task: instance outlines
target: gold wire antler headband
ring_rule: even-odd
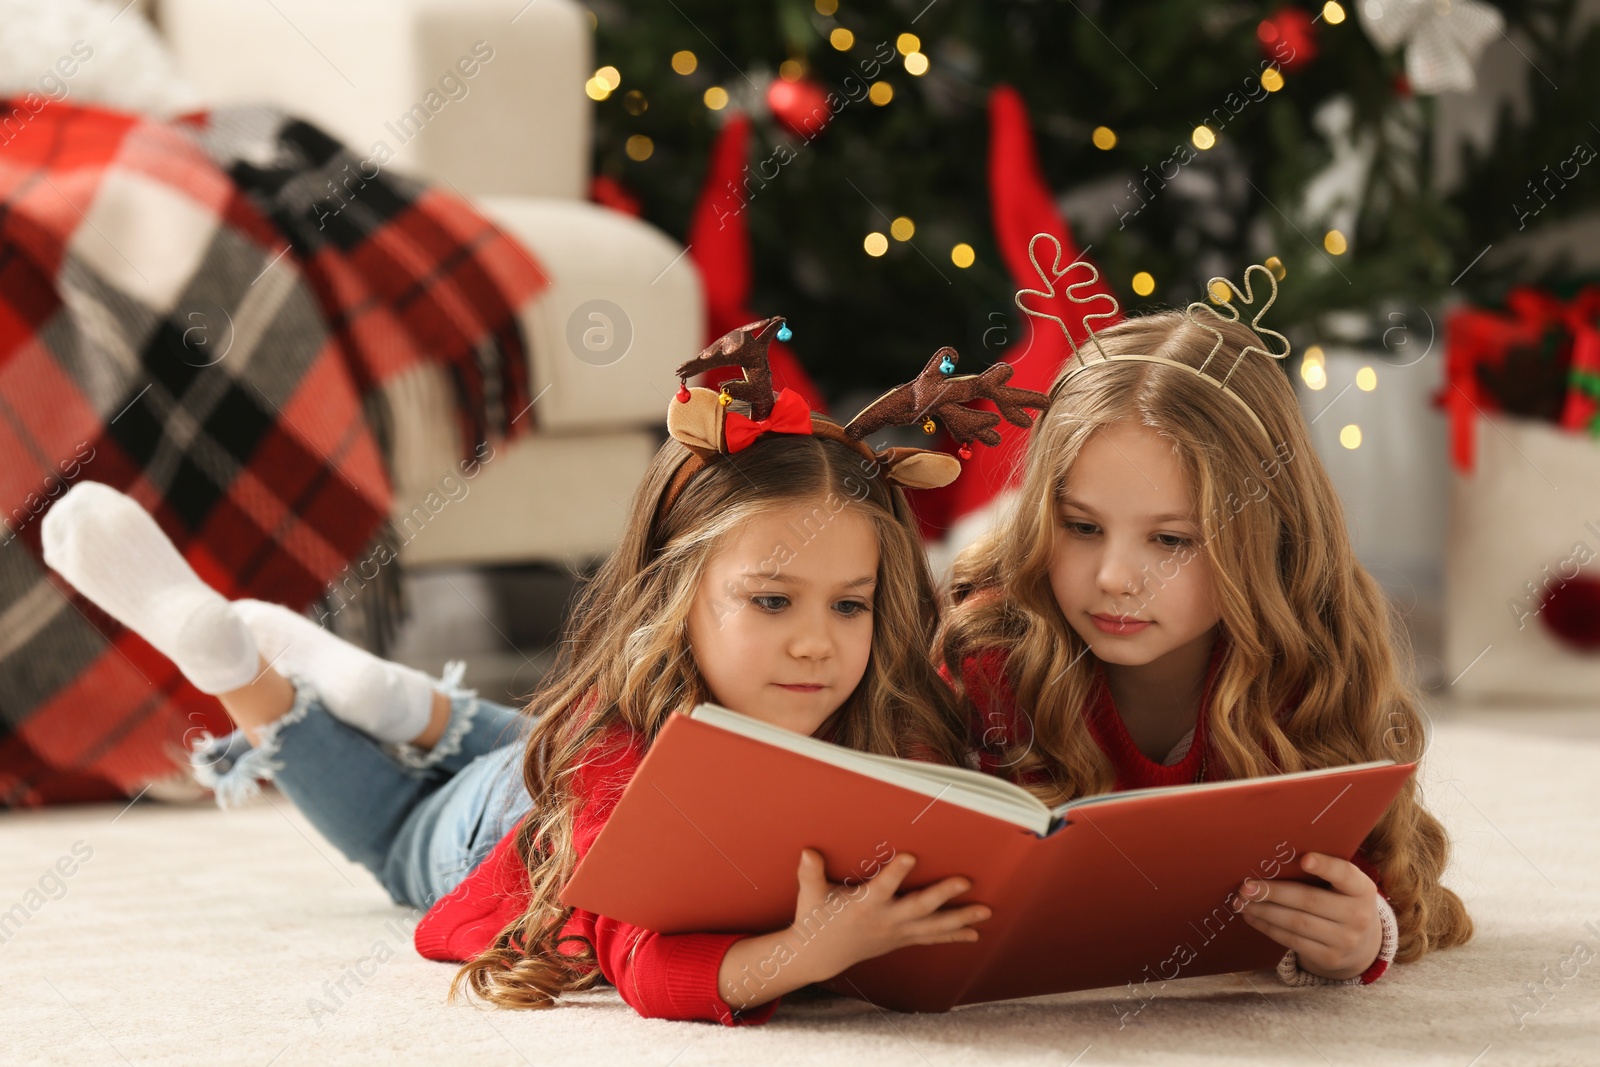
[[[1271,436],[1257,414],[1239,394],[1228,387],[1228,380],[1248,353],[1254,352],[1279,361],[1290,355],[1290,344],[1284,335],[1261,325],[1261,320],[1277,298],[1277,277],[1267,266],[1255,263],[1245,270],[1243,290],[1228,279],[1214,276],[1207,284],[1208,301],[1194,301],[1184,311],[1189,321],[1215,338],[1215,344],[1198,367],[1159,356],[1135,353],[1106,354],[1091,323],[1119,318],[1122,308],[1112,293],[1101,291],[1082,298],[1077,292],[1099,282],[1099,271],[1088,261],[1079,258],[1061,268],[1061,243],[1051,233],[1037,233],[1029,243],[1029,256],[1046,289],[1020,289],[1014,299],[1023,314],[1056,323],[1071,347],[1075,364],[1061,380],[1075,376],[1093,364],[1116,361],[1139,361],[1176,367],[1214,385],[1242,407],[1269,440]],[[1108,301],[1111,309],[1082,316],[1088,340],[1101,358],[1091,362],[1060,317],[1025,305],[1023,296],[1055,299],[1057,283],[1080,266],[1089,276],[1066,287],[1061,293],[1071,304],[1088,305],[1098,300]],[[1223,371],[1218,356],[1226,341],[1220,329],[1206,319],[1235,323],[1242,321],[1236,301],[1255,310],[1248,327],[1260,337],[1274,338],[1283,345],[1281,353],[1255,344],[1245,345]],[[1250,276],[1258,271],[1264,277],[1270,291],[1257,310]],[[1049,273],[1040,264],[1034,248],[1042,241],[1054,246],[1054,256]]]
[[[787,341],[789,332],[782,316],[773,316],[732,330],[676,369],[681,385],[668,410],[668,432],[693,453],[677,470],[663,495],[659,514],[666,514],[690,479],[716,456],[737,453],[768,433],[804,434],[839,441],[863,456],[865,470],[881,471],[893,482],[909,488],[937,488],[948,484],[960,474],[961,462],[943,451],[901,447],[874,450],[864,438],[889,426],[918,425],[930,436],[937,428],[936,417],[959,443],[960,459],[971,459],[973,440],[994,446],[1002,441],[996,429],[1002,418],[1024,429],[1034,422],[1027,408],[1044,409],[1049,401],[1044,394],[1007,385],[1014,368],[1000,362],[975,375],[955,375],[958,352],[948,346],[935,352],[916,379],[886,392],[844,426],[812,416],[804,398],[788,388],[774,394],[766,353],[773,337]],[[687,378],[720,367],[739,367],[744,377],[724,383],[720,391],[687,386]],[[991,400],[999,411],[975,410],[964,405],[975,400]],[[728,409],[735,398],[749,405],[748,415]]]

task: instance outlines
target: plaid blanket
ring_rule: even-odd
[[[20,99],[0,102],[0,562],[0,803],[14,807],[125,797],[172,771],[186,734],[229,728],[219,704],[190,687],[167,660],[70,589],[40,562],[39,519],[72,482],[88,478],[119,488],[146,506],[201,576],[228,597],[253,596],[304,610],[348,563],[382,545],[391,507],[384,392],[427,363],[443,367],[454,385],[468,455],[487,440],[527,429],[528,355],[516,314],[548,284],[527,252],[457,198],[382,171],[305,122],[265,108],[224,108],[161,123],[103,109],[49,103],[34,113]]]

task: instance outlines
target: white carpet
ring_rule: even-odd
[[[420,960],[409,944],[410,919],[361,868],[342,860],[276,793],[246,812],[145,803],[0,815],[0,912],[22,903],[27,921],[0,934],[0,1059],[7,1063],[136,1064],[240,1063],[274,1065],[367,1063],[600,1064],[866,1063],[875,1065],[1268,1063],[1372,1065],[1394,1063],[1487,1067],[1600,1063],[1600,722],[1600,711],[1434,714],[1439,726],[1424,786],[1458,846],[1448,882],[1464,896],[1479,925],[1471,945],[1403,967],[1367,989],[1288,989],[1268,974],[1185,980],[1168,986],[1122,1029],[1117,1009],[1128,993],[1109,990],[962,1009],[944,1016],[887,1015],[859,1002],[829,998],[787,1005],[768,1026],[743,1030],[640,1020],[608,989],[556,1010],[513,1014],[442,1002],[453,966]],[[1519,1026],[1508,1001],[1548,978],[1545,1006]],[[90,858],[59,884],[45,874],[77,844]]]

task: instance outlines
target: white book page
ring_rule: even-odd
[[[1263,781],[1322,777],[1350,771],[1394,765],[1393,759],[1370,762],[1318,769],[1291,774],[1254,778],[1185,784],[1096,795],[1074,799],[1051,810],[1052,817],[1061,817],[1074,809],[1099,804],[1167,794],[1184,791],[1224,789]]]
[[[913,791],[1032,830],[1041,835],[1049,831],[1053,814],[1039,801],[1020,787],[979,771],[864,753],[789,731],[713,704],[701,704],[689,715],[693,719],[762,742]]]

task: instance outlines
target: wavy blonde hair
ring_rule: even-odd
[[[808,435],[767,435],[735,455],[718,457],[690,480],[660,522],[654,520],[667,484],[690,452],[671,439],[658,451],[635,497],[621,543],[582,593],[562,639],[558,662],[531,699],[529,712],[540,715],[526,742],[522,771],[534,812],[516,830],[518,855],[526,866],[532,896],[524,914],[500,932],[490,947],[459,969],[450,988],[451,1001],[464,982],[482,999],[507,1008],[549,1007],[564,993],[593,986],[600,978],[592,944],[560,935],[571,913],[557,898],[579,861],[573,844],[574,818],[586,800],[574,787],[574,773],[619,724],[646,748],[673,712],[686,712],[711,696],[689,650],[688,618],[702,575],[719,549],[750,520],[779,506],[826,501],[831,512],[837,503],[870,519],[881,549],[874,597],[872,648],[864,677],[830,721],[832,741],[861,751],[956,764],[966,758],[965,730],[953,692],[937,675],[930,653],[937,626],[939,599],[909,507],[899,489],[864,471],[862,457],[842,444]]]
[[[1085,443],[1104,427],[1123,420],[1150,427],[1172,444],[1193,486],[1203,554],[1210,563],[1226,643],[1209,707],[1207,734],[1227,777],[1244,778],[1385,759],[1408,763],[1424,755],[1425,738],[1401,630],[1380,588],[1354,557],[1337,495],[1309,440],[1308,430],[1286,377],[1274,362],[1254,352],[1240,360],[1228,383],[1263,423],[1206,379],[1159,363],[1116,361],[1058,377],[1030,438],[1016,505],[988,535],[961,553],[954,566],[951,609],[938,643],[965,699],[967,658],[988,649],[1004,649],[1017,708],[1032,709],[1032,733],[1001,758],[1050,804],[1113,789],[1114,767],[1089,732],[1083,713],[1099,664],[1067,623],[1052,594],[1048,573],[1056,526],[1056,502]],[[1469,940],[1474,927],[1459,897],[1439,883],[1450,853],[1444,827],[1423,807],[1414,775],[1363,844],[1400,919],[1400,961]],[[1217,339],[1176,311],[1127,319],[1098,335],[1107,354],[1151,354],[1198,368]],[[1222,367],[1260,338],[1242,324],[1223,325]],[[1162,574],[1146,575],[1148,594],[1159,596]]]

